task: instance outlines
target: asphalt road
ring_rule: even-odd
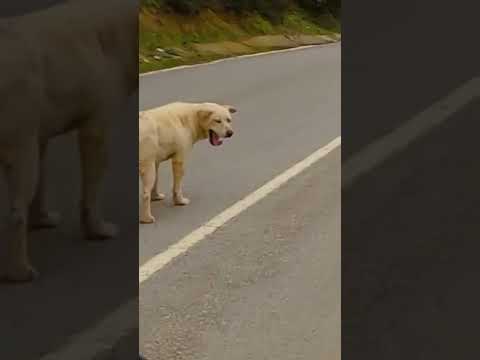
[[[140,332],[141,350],[147,359],[157,360],[184,359],[213,360],[276,359],[283,360],[340,359],[340,239],[340,150],[337,149],[310,169],[242,214],[232,222],[207,238],[189,253],[155,275],[140,287]]]
[[[153,213],[158,219],[157,224],[140,227],[140,264],[161,251],[255,189],[340,135],[341,128],[340,69],[340,44],[251,58],[222,62],[217,64],[140,77],[140,109],[149,109],[175,100],[192,101],[210,101],[230,103],[238,108],[233,124],[235,135],[219,148],[213,148],[206,142],[198,143],[187,164],[184,186],[185,195],[190,198],[191,204],[186,208],[173,207],[171,199],[171,177],[169,164],[164,164],[160,171],[163,191],[169,196],[166,201],[154,204]]]
[[[464,359],[477,352],[478,305],[480,298],[475,286],[478,282],[478,206],[480,202],[478,160],[478,143],[480,102],[478,96],[425,136],[417,139],[404,151],[391,157],[386,162],[342,192],[342,355],[348,358],[391,359]]]
[[[344,358],[435,359],[468,358],[477,352],[477,319],[464,310],[478,308],[478,250],[472,249],[478,242],[478,189],[478,100],[402,152],[342,193],[342,262],[343,266],[342,313],[343,354]],[[332,84],[321,68],[337,68],[337,61],[327,62],[328,56],[321,49],[276,57],[272,66],[267,57],[240,61],[247,70],[264,64],[260,71],[237,71],[231,63],[142,78],[142,109],[181,98],[231,101],[240,107],[239,124],[241,131],[219,151],[200,145],[194,157],[213,161],[194,163],[198,170],[187,177],[187,191],[194,202],[190,208],[165,208],[169,204],[156,205],[160,223],[179,216],[196,220],[176,229],[162,228],[172,237],[142,234],[141,263],[241,196],[339,133],[340,124],[316,124],[299,115],[293,104],[308,103],[309,115],[317,112],[313,103],[325,110],[330,100],[341,102],[337,96],[320,105]],[[388,3],[379,1],[349,4],[350,18],[343,25],[342,77],[347,81],[343,89],[342,157],[347,160],[366,145],[395,128],[462,83],[478,74],[478,52],[472,51],[479,13],[463,5],[456,10],[447,2]],[[33,260],[44,276],[35,285],[0,287],[0,338],[9,340],[0,344],[0,358],[33,359],[68,342],[70,336],[89,328],[117,306],[136,297],[138,260],[130,255],[138,252],[138,239],[125,236],[114,242],[86,245],[82,242],[71,200],[77,199],[76,171],[63,171],[76,163],[71,137],[57,140],[50,153],[51,180],[57,187],[50,194],[54,209],[63,210],[65,221],[58,231],[37,233],[32,246]],[[218,286],[221,273],[209,272],[221,306],[239,294],[252,308],[240,307],[238,302],[228,302],[227,312],[192,287],[200,297],[192,306],[215,304],[206,308],[212,319],[248,319],[249,323],[217,328],[225,330],[230,342],[234,333],[241,341],[252,340],[255,350],[263,348],[253,329],[259,328],[253,302],[258,299],[261,308],[283,309],[286,318],[296,324],[289,305],[261,295],[280,293],[281,278],[294,280],[303,263],[292,264],[294,256],[306,261],[305,270],[318,266],[287,241],[284,248],[273,247],[262,233],[262,244],[248,246],[247,251],[293,249],[284,266],[262,259],[268,271],[241,269],[236,280],[252,272],[262,284],[274,268],[270,288],[247,293],[244,286],[237,293]],[[271,209],[317,175],[330,160],[330,156],[276,194],[249,210],[223,230],[227,244],[239,245],[233,240],[236,223],[265,229],[253,217],[261,209]],[[126,225],[131,220],[117,204],[120,196],[125,208],[134,207],[138,196],[130,197],[117,182],[127,176],[122,170],[126,162],[136,163],[136,158],[121,157],[110,172],[107,193],[109,217]],[[212,325],[202,339],[180,335],[177,339],[195,339],[190,348],[198,356],[222,352],[218,332]],[[168,269],[181,266],[207,274],[208,258],[200,259],[191,254],[152,278],[151,292],[160,277],[173,276]],[[138,348],[135,328],[110,355],[110,359],[134,358]],[[114,139],[125,147],[125,137],[137,130],[120,115]],[[222,241],[218,252],[208,253],[214,244],[208,241],[193,250],[217,259],[224,270]],[[187,290],[169,284],[170,294],[158,291],[155,300],[159,314],[162,302]],[[278,342],[291,338],[273,314],[263,324],[276,325]],[[156,329],[154,299],[140,299],[152,311],[150,329]],[[203,175],[221,187],[199,186],[196,177]],[[301,282],[291,285],[302,294],[318,294]],[[308,125],[295,130],[288,125],[287,116]],[[262,159],[268,164],[248,173],[248,165]],[[244,133],[257,140],[254,147],[240,142]],[[297,199],[291,199],[286,215],[276,217],[289,220]],[[273,118],[279,118],[285,131],[277,142],[278,131]],[[184,322],[197,331],[202,316]],[[156,339],[141,345],[148,354],[152,354]],[[312,322],[303,321],[310,326],[318,317],[305,302],[297,302],[314,314]],[[142,330],[142,339],[153,339],[155,334]],[[316,229],[308,216],[304,229]],[[304,192],[320,199],[322,195],[305,188]],[[316,248],[305,236],[306,250]],[[232,264],[246,254],[232,254]],[[249,95],[247,84],[253,84],[257,91]],[[228,342],[240,355],[245,349]],[[322,212],[322,224],[326,225],[330,216]],[[271,217],[270,229],[280,228]],[[204,346],[207,340],[214,345],[211,351]],[[370,22],[366,16],[382,13]],[[192,284],[191,279],[183,278],[181,284]],[[445,25],[455,16],[455,26]],[[135,103],[129,116],[136,117]],[[181,311],[185,299],[177,299]],[[308,199],[303,214],[310,212]],[[219,78],[209,77],[223,69]],[[0,200],[6,195],[0,185]],[[130,226],[136,234],[136,219]],[[175,326],[166,333],[176,335]],[[267,101],[265,108],[256,98]],[[284,154],[276,159],[271,153]],[[0,215],[5,213],[0,201]],[[324,55],[311,57],[316,51]],[[149,328],[144,317],[141,324]]]
[[[478,231],[479,177],[478,166],[479,100],[478,96],[438,126],[353,184],[350,188],[342,188],[342,356],[346,359],[462,359],[478,353],[478,304],[480,296],[476,290],[478,281]],[[405,123],[459,86],[479,75],[479,53],[471,50],[478,30],[478,4],[465,2],[455,10],[449,4],[436,1],[411,2],[408,6],[399,2],[372,1],[350,3],[343,23],[342,76],[344,83],[342,94],[342,161],[346,162],[369,144]]]
[[[349,4],[342,27],[342,78],[344,82],[342,89],[342,160],[346,160],[376,139],[387,134],[451,91],[479,73],[479,54],[471,50],[471,43],[475,41],[474,34],[478,32],[476,17],[477,10],[474,3],[464,3],[455,10],[446,2],[429,1],[413,2],[407,6],[399,1],[395,3],[378,0],[366,3],[356,2]],[[447,22],[453,26],[446,27]]]
[[[340,150],[337,149],[304,173],[245,212],[143,283],[140,288],[140,348],[148,359],[313,359],[334,359],[340,357]],[[170,195],[166,201],[154,204],[153,209],[157,224],[140,226],[140,265],[277,175],[340,135],[340,75],[341,53],[339,44],[290,52],[223,62],[217,64],[156,74],[142,77],[140,83],[140,107],[145,110],[174,100],[223,102],[235,105],[240,110],[234,120],[235,136],[219,148],[212,148],[206,143],[199,144],[193,152],[187,168],[185,191],[193,202],[187,207],[172,207]],[[171,187],[169,167],[165,165],[160,174],[166,193]]]
[[[2,2],[0,5],[0,18],[7,18],[17,16],[25,15],[25,14],[38,11],[43,10],[56,5],[64,2],[66,0],[25,0],[20,2]]]
[[[474,248],[478,232],[478,152],[476,148],[479,110],[474,102],[405,151],[395,156],[343,193],[342,236],[343,289],[342,310],[343,357],[386,358],[390,359],[467,358],[477,352],[477,318],[466,314],[465,309],[476,308],[480,297],[474,291],[478,282],[478,252]],[[158,207],[159,221],[163,223],[177,216],[194,220],[174,229],[167,226],[158,238],[148,231],[142,234],[141,263],[156,251],[160,251],[219,210],[311,151],[316,146],[339,134],[340,122],[331,125],[315,124],[300,116],[291,102],[298,105],[304,99],[310,114],[316,114],[315,105],[326,110],[330,100],[341,102],[336,96],[320,105],[332,84],[326,77],[333,72],[321,69],[340,66],[338,61],[326,61],[329,56],[321,49],[278,57],[242,60],[245,71],[240,72],[226,63],[195,70],[184,70],[142,79],[141,107],[146,108],[177,99],[238,101],[240,133],[218,152],[201,145],[193,155],[200,159],[216,159],[196,165],[198,170],[187,177],[187,188],[193,207],[182,209]],[[477,12],[464,4],[455,9],[447,2],[389,3],[378,1],[351,3],[343,29],[342,77],[347,81],[342,91],[343,113],[343,136],[342,157],[347,160],[366,145],[397,127],[459,85],[478,74],[478,52],[471,51],[478,25]],[[0,288],[0,338],[9,340],[0,345],[0,358],[33,359],[66,343],[71,335],[81,332],[107,315],[112,309],[137,295],[137,279],[127,280],[139,263],[130,256],[138,251],[137,240],[124,236],[113,243],[84,245],[71,204],[78,195],[75,180],[78,172],[64,172],[75,161],[71,138],[67,137],[54,143],[49,164],[56,190],[50,194],[54,207],[63,211],[66,221],[58,231],[35,234],[32,250],[34,260],[44,276],[32,285]],[[254,301],[259,300],[263,310],[268,300],[262,293],[279,294],[281,279],[296,279],[292,258],[308,259],[286,241],[285,248],[298,252],[285,258],[288,265],[283,266],[266,261],[266,274],[257,277],[262,284],[273,267],[276,280],[268,282],[269,288],[247,293],[243,287],[236,294],[217,286],[212,291],[222,301],[241,293],[252,308],[242,308],[232,301],[227,308],[234,312],[222,312],[222,307],[206,307],[213,319],[246,319],[251,321],[227,329],[221,322],[217,329],[225,330],[229,341],[235,333],[241,341],[252,340],[253,348],[263,350],[259,338],[249,338],[251,328],[258,328]],[[331,161],[329,157],[290,184],[282,191],[252,208],[224,229],[227,244],[239,245],[234,241],[236,224],[263,228],[252,216],[261,209],[271,209],[317,174]],[[126,162],[137,160],[123,157],[114,165],[109,178],[107,213],[118,222],[131,221],[117,204],[120,193],[125,207],[135,206],[136,195],[130,199],[116,183],[127,175],[121,170]],[[190,346],[197,356],[222,352],[218,332],[210,331],[201,338],[179,336],[178,339],[197,339]],[[152,279],[151,292],[159,277],[171,276],[169,269],[182,265],[206,275],[208,258],[198,260],[193,252]],[[136,330],[122,341],[110,359],[133,358],[137,351]],[[115,137],[119,143],[128,144],[123,136],[137,131],[120,116]],[[290,315],[288,304],[273,301],[275,310],[281,309],[294,325],[297,318]],[[263,235],[261,245],[249,244],[248,251],[273,249]],[[158,291],[156,298],[158,312],[163,311],[161,304],[172,296]],[[273,117],[279,118],[285,131],[280,141],[276,141],[277,131]],[[257,140],[254,146],[245,147],[239,140],[244,133]],[[300,281],[291,287],[304,294],[316,294]],[[201,298],[200,290],[192,287],[200,296],[193,306],[209,305],[208,292]],[[298,129],[288,128],[287,117],[308,125]],[[206,254],[214,245],[207,241],[193,251]],[[291,206],[297,206],[296,199],[288,203],[286,215],[277,215],[291,221]],[[268,164],[248,173],[248,165],[262,160]],[[184,322],[196,331],[202,318],[198,317]],[[2,16],[10,16],[25,10],[8,6]],[[203,175],[218,185],[210,187],[207,181],[198,186],[197,177]],[[148,354],[152,354],[156,339],[141,346]],[[142,304],[147,304],[155,316],[153,299],[142,298]],[[282,342],[290,336],[280,327],[277,339]],[[272,315],[264,324],[279,325],[281,320]],[[221,274],[211,272],[212,283],[218,285]],[[179,294],[187,289],[168,287],[172,294]],[[324,196],[309,189],[302,189],[313,197]],[[314,250],[315,246],[304,237],[306,249]],[[309,257],[304,268],[314,269],[315,265]],[[142,331],[142,339],[152,339],[154,334]],[[305,229],[316,229],[306,216]],[[207,255],[219,257],[228,253],[219,251]],[[328,222],[329,214],[321,213],[324,225]],[[207,340],[214,345],[211,351],[204,346]],[[232,262],[246,255],[232,254]],[[256,91],[250,94],[248,84],[253,84]],[[316,51],[323,52],[322,56],[308,56]],[[310,212],[308,199],[303,213]],[[0,185],[0,200],[6,195]],[[173,326],[167,334],[178,334]],[[244,268],[236,279],[249,272]],[[160,326],[152,320],[150,329]],[[298,302],[312,313],[308,304]],[[232,345],[241,354],[245,349]],[[134,104],[130,116],[136,117]],[[258,99],[267,100],[265,108]],[[276,159],[271,153],[284,154]],[[193,283],[187,277],[182,284]],[[276,224],[273,217],[267,226]],[[261,70],[251,71],[263,63]],[[130,225],[136,231],[137,221]]]

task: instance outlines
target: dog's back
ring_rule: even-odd
[[[182,142],[183,130],[182,120],[186,114],[184,108],[183,103],[172,103],[150,110],[139,112],[139,158],[141,164],[153,161],[162,161],[166,160],[174,153],[180,142]]]

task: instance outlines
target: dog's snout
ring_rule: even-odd
[[[234,132],[232,130],[228,130],[226,133],[226,136],[229,138],[233,136]]]

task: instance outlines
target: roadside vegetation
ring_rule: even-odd
[[[179,65],[198,63],[231,56],[309,44],[324,43],[338,40],[340,32],[340,1],[307,0],[146,0],[141,0],[141,7],[139,17],[139,59],[140,73]]]

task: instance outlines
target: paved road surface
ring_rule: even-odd
[[[125,191],[126,185],[138,183],[138,175],[123,170],[126,163],[136,166],[136,149],[128,139],[137,132],[137,125],[131,119],[136,117],[136,99],[117,117],[112,137],[112,149],[119,152],[111,165],[104,191],[106,214],[122,226],[119,239],[101,244],[86,244],[82,239],[76,208],[79,199],[78,164],[74,135],[59,138],[52,143],[48,158],[49,196],[51,207],[63,213],[63,223],[57,230],[32,233],[31,250],[33,260],[43,275],[36,283],[17,286],[0,285],[0,338],[11,339],[0,347],[0,358],[36,359],[65,345],[109,315],[112,310],[136,297],[138,293],[138,258],[131,255],[140,252],[140,264],[213,216],[340,134],[340,45],[229,62],[141,78],[141,108],[156,106],[174,99],[193,100],[211,100],[231,102],[240,109],[236,123],[237,134],[220,149],[212,149],[205,143],[196,148],[185,185],[193,204],[186,208],[170,208],[169,201],[154,206],[160,223],[151,227],[142,227],[139,250],[137,237],[138,221],[130,215],[137,202],[137,194]],[[265,310],[269,300],[277,313],[284,313],[295,329],[305,334],[305,342],[336,337],[335,329],[328,332],[321,326],[335,324],[338,298],[338,235],[339,154],[332,153],[320,166],[307,172],[304,185],[291,182],[275,201],[273,195],[254,212],[280,203],[289,204],[287,213],[278,208],[261,216],[267,221],[246,219],[247,225],[264,236],[271,234],[287,235],[293,228],[278,223],[284,220],[296,230],[280,247],[267,238],[257,244],[252,237],[244,250],[251,251],[251,268],[237,271],[231,281],[252,282],[240,292],[245,296],[254,290],[254,275],[258,275],[258,287],[262,281],[271,287],[261,289],[279,297],[270,301],[266,293],[257,292],[249,301],[261,301]],[[146,284],[141,299],[149,318],[142,317],[142,326],[155,332],[142,332],[144,350],[156,344],[155,333],[165,321],[162,316],[163,292],[148,292],[169,285],[155,276]],[[98,358],[129,358],[138,353],[137,329],[133,328],[123,336],[112,353],[99,354]],[[305,307],[310,315],[314,298],[324,305],[315,317],[304,321],[292,315],[294,308]],[[225,314],[225,321],[232,319],[259,320],[253,313],[237,308],[243,315]],[[290,342],[289,328],[284,326],[280,332],[269,334],[285,344]],[[326,246],[332,257],[308,257],[305,251],[318,251],[320,246]],[[292,219],[301,212],[306,215],[301,229]],[[297,292],[306,295],[294,302],[285,301]],[[178,268],[178,276],[187,268],[174,263],[167,270]],[[210,256],[211,263],[228,265],[228,261],[218,262],[219,256]],[[294,201],[295,193],[305,198],[305,206]],[[299,338],[290,351],[300,350],[303,340]],[[238,247],[233,227],[228,240]],[[323,342],[314,341],[312,347],[305,349],[307,355]],[[6,202],[1,201],[0,218],[6,215]],[[268,321],[259,321],[257,325],[274,326],[273,317]],[[313,199],[325,199],[325,205],[314,207]],[[0,186],[0,199],[7,198],[3,182]],[[246,340],[248,332],[245,327],[237,329]],[[286,289],[283,285],[289,280],[299,283]],[[223,294],[232,302],[236,295],[227,291]],[[244,260],[223,254],[230,262]],[[307,190],[314,181],[325,184]],[[325,277],[317,277],[318,269],[325,269]],[[309,275],[301,282],[298,277],[306,271]],[[316,226],[329,229],[327,237]],[[202,279],[200,290],[211,281]],[[103,344],[103,338],[93,338],[96,343]],[[212,248],[203,248],[201,243],[197,250],[207,251]],[[316,243],[312,234],[324,240]],[[212,333],[211,344],[219,340]],[[322,347],[322,351],[336,351],[332,348]],[[324,286],[328,294],[319,293]],[[5,253],[1,242],[0,256]],[[216,278],[217,284],[222,284],[222,278]],[[267,333],[267,329],[259,329],[259,333]],[[257,351],[264,351],[257,342]],[[295,246],[303,240],[303,247]],[[198,329],[199,323],[190,323]]]
[[[342,255],[344,281],[343,296],[343,356],[348,357],[399,359],[443,358],[466,358],[477,351],[476,318],[467,315],[463,309],[476,309],[479,295],[473,291],[478,280],[478,251],[467,251],[477,243],[473,234],[478,233],[478,152],[476,148],[479,110],[477,98],[424,137],[417,139],[409,148],[393,157],[344,192],[342,221],[344,232]],[[376,139],[397,128],[440,98],[478,74],[478,54],[471,51],[471,41],[461,41],[476,31],[475,11],[465,8],[457,9],[462,21],[453,28],[444,28],[453,11],[449,4],[420,2],[408,7],[382,2],[373,2],[369,5],[359,4],[358,12],[350,8],[350,14],[356,13],[361,24],[345,23],[344,30],[343,77],[348,81],[342,95],[344,121],[342,154],[346,160]],[[190,349],[198,350],[192,358],[227,352],[218,341],[220,331],[225,330],[220,323],[211,325],[212,330],[199,340],[189,333],[178,335],[193,340]],[[226,329],[225,338],[230,340],[234,335],[244,341],[247,326],[238,325],[234,330]],[[233,304],[225,312],[232,320],[248,311]],[[226,230],[228,235],[238,223],[247,226],[250,209]],[[376,21],[366,21],[361,12],[384,14]],[[236,355],[248,352],[240,345],[232,345]],[[199,300],[191,306],[196,310],[210,299]],[[203,318],[198,316],[185,322],[194,326]],[[196,262],[194,256],[188,256],[178,264]],[[219,275],[212,271],[213,290]],[[207,307],[207,313],[217,314],[215,306]],[[207,341],[214,344],[212,350],[205,346]],[[170,288],[175,294],[186,290]],[[169,322],[185,319],[180,315]],[[432,7],[438,15],[431,17]],[[220,296],[219,308],[224,304]],[[461,329],[464,336],[456,336]]]
[[[228,102],[238,107],[239,112],[234,121],[235,136],[224,143],[222,148],[213,148],[206,142],[198,144],[186,169],[185,193],[193,202],[186,208],[172,208],[170,195],[171,183],[170,167],[166,163],[161,170],[162,187],[169,196],[166,202],[155,204],[153,213],[160,220],[156,225],[140,227],[140,264],[196,228],[227,207],[314,151],[340,135],[340,44],[279,54],[224,62],[215,65],[158,74],[140,78],[140,109],[147,109],[176,100]]]
[[[471,50],[470,44],[478,30],[476,19],[477,10],[472,8],[474,4],[464,4],[458,10],[454,28],[445,27],[452,17],[452,7],[446,2],[425,1],[412,3],[406,6],[400,2],[395,3],[378,0],[366,3],[354,2],[348,8],[348,19],[343,26],[342,78],[345,85],[342,89],[342,136],[343,140],[342,159],[346,160],[376,139],[388,133],[398,127],[434,102],[479,73],[479,54]],[[436,16],[430,16],[433,10]]]
[[[179,259],[142,285],[140,297],[140,329],[141,349],[148,359],[163,360],[178,359],[213,360],[276,359],[283,360],[340,359],[340,150],[337,149],[312,168],[281,189],[246,211],[231,223],[204,240],[186,256]]]
[[[65,0],[24,0],[20,2],[0,2],[0,18],[7,18],[16,16],[20,16],[25,14],[38,11],[43,10],[61,3],[65,2]]]
[[[140,347],[148,359],[258,359],[263,358],[288,359],[339,358],[340,330],[340,150],[337,149],[299,177],[251,208],[220,230],[204,240],[186,256],[179,258],[140,286]],[[240,110],[234,121],[236,135],[218,149],[202,143],[197,147],[187,168],[185,190],[193,202],[186,208],[172,208],[170,198],[153,206],[158,223],[140,227],[140,265],[244,196],[340,135],[340,44],[221,63],[214,65],[157,74],[140,78],[140,108],[147,109],[175,100],[201,101],[206,100],[231,103]],[[167,193],[171,187],[169,168],[165,167],[160,173]]]
[[[412,149],[395,157],[343,194],[345,209],[343,216],[344,238],[354,240],[343,245],[344,278],[351,279],[343,290],[344,356],[394,359],[413,358],[404,345],[415,345],[417,358],[466,358],[476,351],[476,322],[458,310],[478,305],[479,297],[470,291],[478,281],[477,251],[466,252],[477,240],[467,235],[477,230],[478,179],[477,164],[478,105],[472,104],[441,127],[416,143]],[[164,74],[160,77],[164,86],[160,86],[155,76],[142,79],[142,109],[176,99],[181,93],[193,100],[206,97],[240,100],[239,126],[244,128],[218,153],[204,145],[193,155],[199,159],[215,159],[195,166],[202,170],[187,177],[188,192],[194,202],[186,209],[161,209],[163,223],[180,215],[191,220],[189,227],[161,229],[173,236],[157,238],[144,231],[141,262],[196,226],[241,195],[256,187],[338,133],[340,124],[315,123],[297,115],[296,108],[275,94],[289,95],[294,104],[309,103],[309,114],[316,113],[313,103],[329,112],[321,102],[331,83],[326,78],[332,71],[321,72],[327,66],[336,67],[339,62],[321,63],[334,55],[308,56],[325,50],[316,49],[300,53],[241,61],[250,64],[266,64],[261,71],[240,73],[225,63],[199,69]],[[462,8],[458,17],[463,20],[453,28],[444,26],[452,11],[451,4],[435,2],[435,12],[449,14],[431,17],[431,4],[420,2],[407,6],[374,2],[355,11],[362,24],[346,23],[342,71],[348,85],[343,90],[344,114],[342,156],[347,159],[376,138],[397,127],[478,72],[478,55],[471,51],[471,41],[461,41],[474,30],[476,11]],[[64,225],[56,234],[58,239],[37,233],[33,248],[34,259],[44,272],[43,280],[31,286],[1,289],[0,338],[17,340],[1,344],[0,358],[36,359],[43,353],[65,343],[69,336],[86,329],[136,293],[136,289],[124,289],[133,266],[138,267],[137,259],[130,258],[138,239],[123,238],[116,243],[86,246],[78,240],[78,229]],[[69,166],[70,161],[61,161],[59,153],[72,148],[68,138],[57,141],[51,154],[52,180],[59,185],[52,202],[70,218],[71,200],[79,194],[71,185],[76,173],[63,177],[62,166]],[[252,225],[255,211],[274,207],[277,202],[323,170],[315,167],[289,185],[281,192],[250,209],[225,229],[225,240],[236,245],[232,235],[236,224]],[[241,341],[248,339],[248,325],[258,325],[253,309],[246,309],[233,302],[225,314],[226,319],[248,318],[252,322],[228,329],[229,341],[235,333]],[[267,99],[267,105],[284,124],[291,117],[308,125],[295,132],[287,125],[275,153],[268,150],[275,144],[277,128],[266,126],[273,121],[256,98]],[[200,342],[191,344],[197,355],[220,351],[218,331],[204,336],[215,346],[209,351]],[[136,338],[131,336],[111,355],[117,359],[136,353]],[[193,253],[172,266],[187,265],[205,275],[206,259],[195,258]],[[226,178],[232,192],[219,194],[195,176],[204,176],[217,184]],[[295,271],[290,256],[284,266],[273,267],[276,277],[287,273],[295,280]],[[110,176],[111,180],[123,179],[122,164],[136,159],[122,159]],[[244,147],[239,140],[245,132],[257,140],[254,148]],[[451,351],[447,351],[432,340],[434,332],[447,340]],[[256,167],[254,172],[245,171],[252,160],[265,159],[268,166]],[[119,119],[118,138],[135,130]],[[375,22],[364,21],[362,11],[382,14]],[[268,299],[259,292],[244,298],[262,300],[260,309],[264,309]],[[109,200],[118,199],[116,181],[110,181]],[[452,338],[450,334],[458,329],[470,331],[471,337]],[[267,251],[269,242],[262,236],[262,243],[247,248]],[[167,270],[144,285],[146,291],[167,274]],[[194,250],[198,253],[208,251],[214,244],[206,241]],[[211,82],[206,75],[222,68],[222,76]],[[109,215],[121,218],[121,209],[111,205]],[[289,63],[289,70],[275,76],[280,63]],[[271,294],[278,294],[279,282],[269,281]],[[298,290],[304,294],[316,292],[298,282]],[[171,295],[159,291],[156,297],[160,313],[162,297]],[[284,309],[288,316],[288,306],[277,301],[273,310]],[[210,304],[206,293],[194,305]],[[92,299],[86,289],[97,288],[98,297]],[[142,298],[142,302],[154,310],[153,299]],[[250,82],[261,95],[247,93]],[[272,315],[265,323],[278,325],[278,319]],[[211,282],[218,285],[219,274],[213,273]],[[220,314],[215,306],[207,308],[210,314]],[[186,323],[197,329],[197,317]],[[419,200],[436,206],[418,207]],[[435,331],[416,325],[433,324]],[[427,164],[435,169],[430,175],[424,168]],[[149,353],[154,342],[142,345]],[[402,24],[417,31],[409,35]],[[124,201],[135,207],[136,197]],[[25,347],[24,337],[34,340]],[[315,264],[306,262],[305,268],[315,268]],[[329,157],[318,166],[328,166]],[[177,288],[172,294],[178,294],[186,289]],[[463,66],[452,66],[460,58]],[[152,320],[150,330],[160,324]],[[278,340],[289,338],[284,331]],[[245,254],[233,254],[232,261]],[[368,332],[366,328],[375,329],[375,336]],[[314,249],[307,239],[306,249]],[[280,152],[284,155],[278,158],[271,155]],[[241,354],[238,344],[231,346]],[[153,334],[142,332],[143,339]],[[391,214],[392,204],[399,208]],[[253,349],[261,349],[259,340]],[[297,65],[291,57],[302,60]],[[216,177],[209,177],[212,167]],[[182,285],[193,281],[185,278]],[[305,229],[314,229],[307,222]],[[247,268],[237,274],[246,274]],[[468,292],[469,296],[456,296]]]
[[[478,279],[478,231],[479,178],[478,165],[479,101],[478,97],[440,125],[350,187],[342,191],[342,352],[343,358],[390,359],[462,359],[478,352],[477,327],[479,295],[475,290]],[[476,4],[466,2],[455,11],[448,3],[431,1],[413,2],[408,6],[397,2],[373,1],[368,3],[352,2],[349,6],[349,16],[343,27],[342,77],[345,82],[342,94],[342,160],[346,161],[377,138],[400,126],[465,82],[479,75],[479,53],[471,50],[478,28]],[[445,24],[450,22],[455,13],[455,25],[447,28]]]
[[[384,164],[342,192],[342,310],[342,355],[349,358],[390,359],[463,359],[476,352],[478,344],[477,334],[478,316],[472,316],[468,309],[477,309],[480,297],[474,289],[478,281],[478,233],[478,206],[480,202],[478,160],[478,143],[480,102],[478,97],[424,137],[418,139],[405,151],[391,158]],[[437,339],[449,340],[440,344]]]

